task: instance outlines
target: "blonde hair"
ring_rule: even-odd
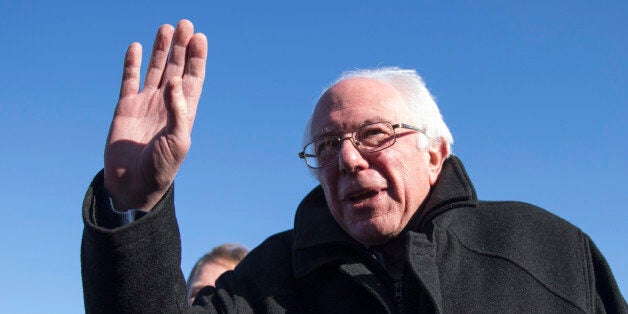
[[[232,243],[226,243],[213,248],[211,252],[207,253],[198,260],[191,271],[187,283],[187,289],[189,290],[192,283],[201,270],[203,265],[218,260],[223,260],[231,262],[235,264],[239,263],[246,255],[248,253],[248,249],[241,245]]]

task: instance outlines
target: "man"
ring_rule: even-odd
[[[356,72],[341,78],[320,97],[312,117],[305,146],[300,154],[321,184],[306,196],[297,210],[294,229],[272,236],[251,252],[235,269],[220,276],[215,287],[201,288],[191,310],[187,307],[185,285],[180,269],[180,242],[174,211],[172,182],[190,146],[190,133],[205,72],[206,42],[204,35],[194,33],[190,22],[181,20],[176,30],[164,25],[158,32],[144,88],[139,94],[139,45],[133,43],[127,52],[121,94],[105,149],[105,170],[93,180],[82,208],[85,226],[82,249],[83,281],[87,312],[319,312],[324,313],[379,312],[628,312],[625,302],[603,257],[588,237],[577,228],[539,208],[524,203],[479,201],[459,159],[450,155],[451,136],[429,92],[415,71],[392,69]],[[171,37],[175,40],[168,61],[166,57]]]
[[[199,290],[206,286],[214,286],[217,279],[221,274],[229,270],[233,270],[238,263],[245,257],[248,251],[245,247],[237,244],[231,244],[227,243],[218,246],[212,249],[212,251],[202,256],[196,263],[192,269],[187,282],[187,295],[190,306],[192,304]]]

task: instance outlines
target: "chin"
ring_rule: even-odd
[[[401,231],[399,217],[389,217],[380,215],[352,226],[350,235],[364,245],[373,246],[383,245],[400,234]]]
[[[364,228],[361,230],[353,230],[349,233],[354,239],[362,244],[370,247],[375,246],[383,245],[396,235],[393,233],[384,233],[380,230],[379,230],[372,227],[368,228]]]

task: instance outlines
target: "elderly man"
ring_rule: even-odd
[[[140,45],[132,44],[127,52],[121,92],[107,142],[104,171],[95,177],[82,207],[85,226],[82,248],[82,265],[85,302],[87,312],[319,312],[323,313],[376,312],[624,312],[628,311],[607,264],[590,239],[577,228],[539,208],[524,203],[479,201],[460,160],[450,154],[451,136],[429,92],[414,70],[382,69],[355,72],[342,77],[320,97],[307,130],[309,138],[300,154],[321,184],[305,197],[297,210],[294,229],[272,236],[251,252],[235,269],[222,275],[215,285],[200,290],[192,308],[188,308],[185,283],[180,268],[180,241],[174,211],[172,182],[190,146],[190,134],[204,77],[207,49],[205,36],[194,33],[190,21],[181,21],[175,30],[169,25],[159,29],[143,89],[139,92]],[[167,59],[171,38],[175,41]]]

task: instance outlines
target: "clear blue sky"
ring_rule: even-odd
[[[303,196],[316,184],[297,155],[305,122],[320,91],[343,70],[381,66],[417,68],[436,97],[455,138],[454,152],[463,160],[482,200],[522,200],[539,205],[575,224],[589,234],[607,258],[624,293],[628,295],[628,233],[627,152],[628,118],[628,1],[518,1],[367,1],[101,1],[93,3],[74,1],[0,1],[0,196],[2,257],[0,261],[0,310],[9,313],[81,313],[83,309],[79,254],[82,229],[80,210],[83,195],[94,174],[102,167],[103,147],[118,92],[123,56],[129,42],[142,42],[146,64],[156,29],[163,23],[175,24],[181,18],[189,18],[209,39],[208,73],[193,134],[193,147],[176,181],[176,202],[183,243],[182,268],[186,276],[195,260],[210,248],[223,242],[240,242],[252,248],[272,234],[292,227],[294,210]]]

